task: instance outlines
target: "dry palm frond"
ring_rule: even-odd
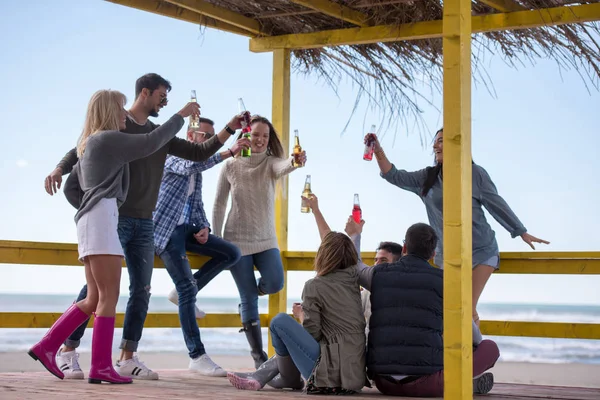
[[[421,120],[420,102],[429,103],[436,92],[442,92],[442,38],[432,39],[334,47],[293,51],[293,67],[296,72],[316,75],[323,78],[335,91],[342,78],[348,78],[359,88],[355,105],[363,98],[368,99],[369,105],[380,111],[386,124],[397,127],[398,122],[412,119]],[[545,58],[556,60],[560,68],[574,69],[579,73],[588,88],[599,89],[600,73],[600,26],[597,22],[511,31],[492,32],[474,35],[472,40],[473,70],[475,82],[486,86],[493,96],[493,84],[485,69],[485,55],[498,54],[509,65],[514,67]],[[354,27],[352,24],[284,0],[207,0],[212,3],[260,21],[264,31],[272,35],[303,33]],[[443,0],[331,0],[366,14],[371,25],[398,25],[413,22],[443,19]],[[595,1],[551,0],[515,0],[527,9],[549,8],[569,4],[591,3]],[[472,3],[473,14],[485,14],[498,12],[477,0]],[[423,81],[432,89],[427,93],[418,92],[423,90]]]

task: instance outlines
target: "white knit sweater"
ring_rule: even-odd
[[[292,158],[283,159],[270,156],[264,153],[253,153],[249,158],[237,157],[224,163],[219,176],[213,212],[212,233],[236,245],[243,255],[255,254],[274,248],[278,248],[275,226],[275,189],[277,180],[293,171]],[[230,192],[232,196],[232,205],[223,229],[228,199]]]

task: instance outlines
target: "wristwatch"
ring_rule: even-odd
[[[234,130],[227,125],[226,124],[225,129],[230,135],[234,135],[235,134],[235,130]]]

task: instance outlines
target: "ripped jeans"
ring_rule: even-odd
[[[189,357],[194,359],[206,353],[202,342],[195,314],[196,294],[223,270],[238,262],[241,256],[240,250],[234,245],[210,233],[206,244],[200,244],[192,235],[200,230],[192,225],[184,224],[175,228],[165,249],[160,255],[171,278],[176,287],[179,301],[179,318],[185,342],[189,352]],[[197,272],[193,274],[185,251],[211,257]]]
[[[129,289],[130,295],[125,314],[122,340],[119,348],[129,351],[136,352],[139,343],[147,314],[150,296],[151,281],[154,263],[154,227],[152,219],[145,219],[119,216],[118,231],[119,238],[124,251],[130,282]],[[72,348],[77,348],[88,324],[87,320],[65,341],[65,345]],[[79,295],[77,302],[87,297],[87,286],[84,286]]]

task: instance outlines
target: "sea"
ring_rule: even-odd
[[[600,340],[586,340],[488,336],[499,344],[502,361],[509,362],[600,364]],[[478,308],[481,318],[487,320],[600,323],[600,306],[513,304],[480,304]],[[64,295],[0,294],[0,312],[63,312],[74,300],[73,295]],[[207,352],[212,355],[248,355],[248,347],[244,334],[239,332],[239,328],[201,328],[201,336]],[[143,336],[140,342],[140,350],[142,357],[144,352],[187,352],[180,328],[148,328],[143,331]],[[42,337],[47,329],[20,329],[0,328],[0,352],[24,352]],[[197,305],[207,313],[235,313],[239,302],[239,298],[209,298],[199,295]],[[158,313],[176,313],[178,308],[165,297],[151,296],[149,312]],[[89,352],[91,344],[91,329],[83,337],[79,352]],[[117,307],[119,312],[125,312],[127,297],[121,296]],[[267,313],[267,298],[260,298],[259,307],[261,313]],[[123,329],[117,328],[115,332],[114,344],[119,343]],[[300,300],[289,298],[287,312],[291,312],[292,304]],[[267,344],[267,330],[263,329],[264,344]]]

